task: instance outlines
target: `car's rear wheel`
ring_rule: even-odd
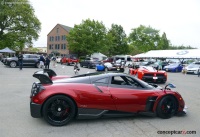
[[[171,96],[166,96],[162,98],[158,104],[156,111],[157,111],[157,115],[162,118],[166,119],[172,117],[176,112],[178,107],[176,106],[178,105],[176,100],[175,97]]]
[[[35,67],[38,68],[40,67],[40,63],[39,62],[35,64]]]
[[[71,121],[74,118],[75,114],[76,106],[72,100],[68,97],[61,95],[56,95],[47,100],[44,105],[42,111],[44,119],[50,124],[54,126],[61,126],[65,125]]]
[[[14,68],[18,65],[17,64],[15,61],[11,61],[10,63],[10,67],[13,68]]]

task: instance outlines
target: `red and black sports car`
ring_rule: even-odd
[[[121,73],[90,73],[83,75],[72,77],[64,78],[52,81],[47,75],[40,73],[34,73],[33,77],[37,78],[41,82],[35,82],[32,86],[30,98],[31,98],[30,103],[31,116],[35,118],[43,117],[50,124],[56,126],[62,126],[70,122],[74,118],[78,119],[97,118],[101,117],[120,116],[128,116],[142,113],[144,114],[157,115],[162,118],[169,118],[176,114],[185,114],[184,108],[185,104],[183,99],[179,93],[171,90],[167,86],[163,89],[157,88],[157,85],[149,85],[149,84],[129,75]]]
[[[159,83],[157,82],[161,83],[165,83],[167,80],[167,73],[165,71],[161,71],[157,70],[154,68],[150,66],[139,66],[135,68],[130,68],[129,70],[129,74],[132,75],[133,75],[142,80],[146,82],[150,82],[157,83],[155,82]]]

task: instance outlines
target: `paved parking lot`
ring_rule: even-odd
[[[182,135],[170,135],[172,134],[164,135],[158,134],[158,131],[185,131],[196,131],[196,134],[190,135],[183,135],[185,136],[196,137],[200,137],[200,108],[199,110],[200,102],[200,78],[195,75],[184,75],[180,73],[168,73],[168,82],[175,84],[178,87],[176,88],[183,97],[188,107],[188,112],[186,116],[175,116],[170,119],[163,119],[155,117],[142,116],[138,116],[121,118],[113,118],[90,120],[76,120],[65,126],[61,127],[54,127],[48,124],[42,119],[35,119],[30,116],[29,100],[30,90],[33,82],[37,80],[31,76],[36,71],[40,69],[36,68],[25,68],[21,71],[17,68],[11,68],[4,66],[0,63],[0,137],[41,137],[45,136],[52,137],[117,137],[148,137],[171,136],[184,136]],[[57,74],[62,75],[73,75],[73,66],[66,66],[58,64],[56,68],[53,68]],[[93,69],[81,68],[80,73],[92,72],[96,71]]]

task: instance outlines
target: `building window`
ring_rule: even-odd
[[[51,40],[54,41],[54,36],[52,36]]]
[[[60,41],[60,36],[57,36],[57,40]]]
[[[51,35],[49,38],[49,41],[51,41]]]
[[[59,28],[57,28],[57,33],[59,33]]]
[[[49,45],[49,49],[53,49],[53,44],[51,45]]]
[[[64,40],[66,40],[66,35],[64,35]]]
[[[63,44],[61,44],[61,49],[63,49]]]
[[[57,49],[60,49],[60,44],[58,44],[57,47]]]
[[[55,49],[57,49],[57,44],[55,44]]]
[[[66,45],[65,43],[63,49],[66,49]]]

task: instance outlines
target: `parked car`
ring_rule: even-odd
[[[186,73],[193,74],[198,74],[198,70],[200,67],[200,63],[199,62],[195,62],[193,63],[192,63],[187,66],[186,66],[185,70],[186,68]]]
[[[85,66],[89,68],[95,68],[97,64],[101,64],[101,61],[98,60],[98,58],[94,58],[86,57],[85,59],[80,62],[80,66],[82,67]]]
[[[118,116],[129,116],[137,114],[148,114],[154,116],[158,116],[165,119],[169,118],[177,114],[185,114],[185,103],[181,95],[177,92],[169,89],[174,87],[171,83],[162,88],[162,89],[156,85],[151,85],[136,78],[127,74],[121,73],[96,73],[88,74],[72,77],[60,79],[52,81],[47,75],[40,73],[36,73],[32,76],[36,78],[41,82],[34,82],[32,86],[30,99],[30,108],[31,116],[35,118],[43,117],[48,123],[54,126],[62,126],[67,124],[74,119],[86,119],[91,118],[91,119],[103,117]]]
[[[174,64],[170,64],[164,67],[163,70],[170,72],[182,72],[183,67],[182,64],[178,63],[172,63]]]
[[[39,61],[40,55],[34,54],[23,54],[23,66],[33,66],[39,68]],[[18,63],[18,58],[16,57],[9,57],[11,58],[6,58],[4,64],[11,67],[12,68],[14,68],[20,65]]]
[[[116,64],[107,62],[105,63],[97,64],[95,69],[97,70],[95,71],[115,71],[124,72],[125,68],[124,64],[116,63],[114,63]]]
[[[63,57],[61,60],[61,64],[65,64],[70,65],[75,63],[79,63],[79,59],[75,57],[69,58],[71,57]]]
[[[149,66],[151,66],[158,70],[159,66],[159,62],[156,62],[152,64],[149,64]],[[169,65],[169,63],[167,62],[162,62],[162,68],[163,70],[165,66]]]
[[[135,66],[134,68],[130,68],[129,70],[129,74],[132,75],[133,75],[138,78],[146,82],[161,83],[165,83],[167,80],[167,73],[164,71],[159,71],[154,68],[150,66]]]

